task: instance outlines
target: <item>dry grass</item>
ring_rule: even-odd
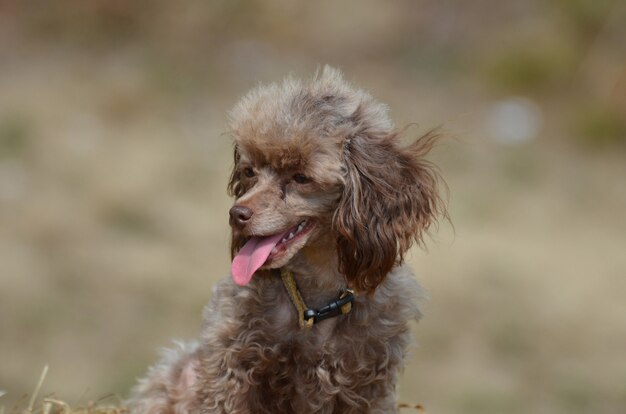
[[[84,406],[71,407],[69,403],[50,396],[38,399],[43,384],[46,378],[49,368],[47,364],[43,369],[38,382],[30,397],[25,395],[9,409],[0,404],[0,414],[125,414],[130,411],[122,407],[110,406],[101,404],[106,400],[116,396],[113,395],[103,397],[95,401],[90,401]],[[0,399],[5,393],[0,390]],[[21,406],[26,403],[27,399],[29,401],[25,408]]]

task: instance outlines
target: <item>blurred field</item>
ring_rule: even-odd
[[[401,401],[423,404],[428,413],[624,413],[626,408],[626,76],[626,3],[606,0],[400,1],[291,2],[285,1],[186,1],[58,0],[54,2],[0,1],[0,389],[7,392],[0,400],[8,409],[33,387],[44,364],[51,366],[42,394],[54,393],[73,405],[113,393],[123,396],[170,339],[196,336],[202,308],[215,281],[229,273],[226,180],[232,157],[225,116],[238,97],[258,82],[274,81],[289,73],[307,77],[325,62],[342,68],[348,78],[389,104],[399,127],[412,123],[407,139],[442,124],[450,137],[432,154],[450,188],[450,212],[455,229],[443,222],[425,251],[414,250],[409,260],[431,297],[422,322],[414,328],[417,343],[400,384]]]

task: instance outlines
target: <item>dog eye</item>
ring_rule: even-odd
[[[306,176],[303,174],[298,173],[293,176],[293,180],[297,183],[301,184],[305,184],[310,182],[310,179]]]
[[[255,176],[255,174],[254,170],[250,167],[246,167],[243,171],[243,173],[246,177],[251,178]]]

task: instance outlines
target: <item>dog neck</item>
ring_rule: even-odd
[[[284,268],[292,272],[301,295],[306,304],[312,308],[318,308],[324,306],[333,300],[336,300],[340,292],[345,291],[347,285],[344,276],[338,272],[337,257],[334,252],[322,251],[318,246],[314,249],[304,249],[295,256]]]

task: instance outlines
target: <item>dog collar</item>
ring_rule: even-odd
[[[298,318],[300,329],[310,329],[314,324],[326,319],[343,314],[347,314],[351,311],[354,298],[354,292],[349,289],[344,290],[338,299],[319,309],[312,309],[307,307],[297,287],[293,273],[285,269],[280,269],[280,275],[283,283],[292,302],[298,313]]]

